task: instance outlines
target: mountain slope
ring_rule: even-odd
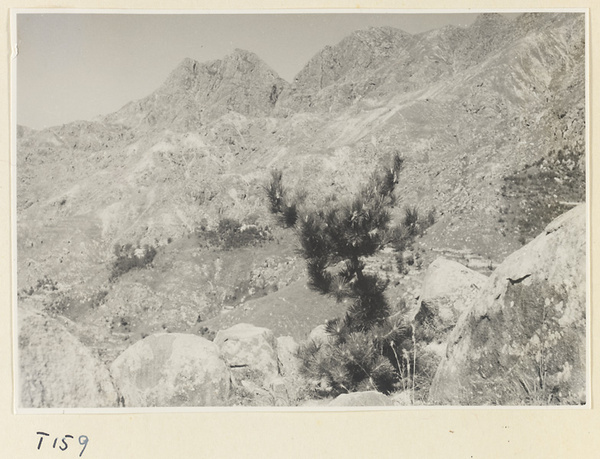
[[[580,14],[525,14],[510,22],[498,15],[483,15],[469,28],[450,27],[415,35],[389,28],[361,30],[316,55],[289,86],[252,53],[239,50],[224,59],[205,63],[185,60],[154,93],[94,122],[81,121],[40,131],[19,128],[17,164],[18,290],[33,290],[47,275],[64,295],[89,297],[106,290],[106,309],[90,311],[86,330],[106,325],[105,318],[154,305],[153,326],[181,327],[199,315],[216,314],[236,280],[202,272],[206,260],[226,262],[224,270],[241,275],[234,259],[250,255],[235,248],[225,256],[221,246],[202,246],[205,236],[231,218],[274,238],[252,254],[262,261],[272,251],[293,252],[293,234],[277,228],[267,209],[264,188],[273,168],[281,169],[290,193],[306,194],[306,206],[325,206],[330,199],[347,199],[376,167],[397,151],[407,159],[397,187],[397,206],[392,212],[393,225],[402,221],[404,206],[417,206],[422,215],[435,207],[437,221],[419,241],[424,264],[441,253],[497,263],[521,244],[520,238],[537,232],[535,228],[562,211],[561,202],[585,199],[585,96],[584,17]],[[159,250],[153,269],[137,271],[109,283],[115,246],[129,243],[136,247],[148,244]],[[38,292],[46,302],[52,302],[53,283],[44,281]],[[43,296],[46,284],[51,295]]]

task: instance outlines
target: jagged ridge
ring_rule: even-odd
[[[144,99],[130,103],[114,114],[109,116],[105,120],[131,126],[140,125],[154,128],[168,126],[177,130],[190,130],[232,111],[249,116],[266,116],[271,112],[280,94],[289,85],[253,53],[244,50],[236,49],[233,53],[220,60],[201,63],[191,59],[185,59],[170,75],[164,84],[156,91]]]

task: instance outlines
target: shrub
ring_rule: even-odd
[[[219,221],[218,225],[218,229],[219,233],[225,233],[223,234],[238,232],[242,226],[240,222],[234,219],[230,218],[224,218]]]
[[[57,282],[50,278],[46,275],[43,279],[38,279],[35,289],[37,291],[43,290],[50,291],[54,291],[58,290]]]
[[[282,211],[284,199],[285,192],[284,188],[282,184],[282,171],[276,170],[271,170],[271,180],[265,188],[270,205],[270,209],[271,213],[276,214],[280,213]]]
[[[44,302],[44,311],[52,316],[61,315],[68,316],[71,311],[94,309],[105,303],[106,296],[109,294],[108,290],[102,289],[96,292],[88,293],[59,292],[51,294]]]
[[[409,372],[406,359],[402,358],[402,350],[399,357],[396,349],[403,349],[405,354],[411,350],[410,330],[388,320],[368,331],[356,332],[348,332],[342,320],[332,320],[327,323],[327,331],[331,337],[329,341],[320,343],[310,340],[299,346],[297,353],[300,363],[300,371],[312,384],[317,395],[336,395],[340,393],[364,390],[375,390],[385,393],[391,393],[406,378]]]
[[[31,286],[28,288],[23,288],[18,294],[19,298],[20,297],[30,296],[34,294],[38,294],[44,292],[54,292],[58,290],[58,283],[46,275],[44,277],[37,280],[35,287]]]
[[[292,227],[296,224],[298,217],[298,212],[297,205],[294,203],[285,205],[281,214],[281,221],[284,227]]]
[[[244,225],[237,220],[232,218],[224,218],[219,221],[216,230],[209,230],[204,227],[200,228],[197,232],[198,237],[209,247],[216,247],[225,250],[229,250],[251,246],[259,245],[272,238],[268,227],[260,227],[256,225]]]
[[[305,194],[300,194],[296,197],[296,201],[292,201],[287,195],[287,192],[282,183],[282,171],[276,170],[271,171],[271,180],[265,189],[269,202],[271,213],[277,216],[280,223],[285,227],[292,227],[296,224],[298,217],[298,203],[304,200]]]
[[[418,210],[416,206],[406,207],[404,211],[403,225],[407,232],[409,236],[413,237],[419,234],[419,215]]]
[[[113,263],[111,273],[108,281],[113,282],[118,278],[127,272],[133,269],[145,268],[152,263],[157,253],[154,247],[147,245],[134,247],[131,243],[123,245],[116,244],[114,247],[114,254],[116,258]]]

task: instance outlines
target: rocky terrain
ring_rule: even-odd
[[[391,227],[401,225],[407,206],[433,219],[404,252],[388,244],[366,261],[366,269],[389,282],[386,295],[395,315],[411,322],[421,364],[410,393],[347,395],[331,404],[528,404],[585,402],[586,339],[585,256],[586,238],[584,205],[586,196],[584,16],[580,14],[526,13],[511,21],[497,14],[482,14],[469,28],[448,27],[414,35],[392,28],[362,29],[316,54],[290,83],[283,80],[251,51],[238,50],[212,63],[185,59],[155,92],[97,120],[76,122],[39,131],[19,125],[17,152],[17,266],[21,403],[23,407],[262,405],[299,405],[331,402],[316,399],[298,372],[295,349],[310,336],[324,339],[321,324],[344,313],[348,306],[310,290],[295,230],[283,228],[269,211],[265,190],[272,169],[282,170],[287,190],[310,210],[350,195],[396,152],[405,160],[396,188]],[[68,373],[82,367],[90,370],[77,381]],[[55,363],[67,355],[69,364]]]

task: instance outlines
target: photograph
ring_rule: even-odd
[[[527,11],[501,10],[290,10],[210,12],[163,10],[19,10],[12,12],[12,243],[14,400],[16,413],[235,411],[305,411],[445,409],[460,407],[590,408],[590,368],[588,12],[581,9]]]

